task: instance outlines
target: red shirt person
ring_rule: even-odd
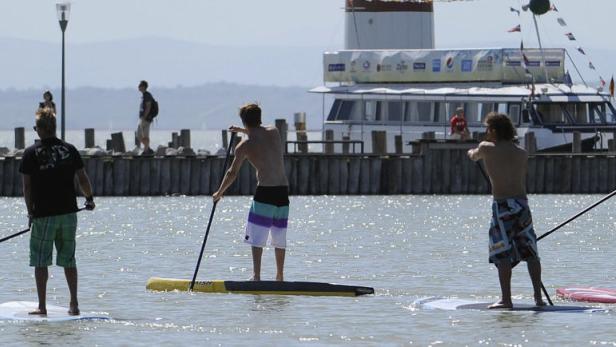
[[[464,111],[462,107],[457,108],[455,113],[451,119],[450,122],[451,127],[450,138],[460,140],[465,140],[469,138],[469,132],[467,122],[465,118]]]

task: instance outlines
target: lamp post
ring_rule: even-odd
[[[71,4],[68,2],[56,4],[57,15],[62,33],[62,59],[61,98],[61,139],[65,141],[65,33],[68,23],[70,12]]]

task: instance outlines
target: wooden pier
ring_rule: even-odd
[[[456,145],[426,141],[420,153],[410,155],[290,154],[284,157],[291,195],[379,195],[408,194],[488,194],[488,186],[475,164],[466,157],[466,150],[476,144]],[[96,196],[154,196],[177,195],[211,195],[216,189],[223,173],[224,157],[215,156],[165,157],[101,156],[97,157],[84,157],[85,166],[93,185]],[[530,157],[527,184],[529,194],[607,193],[616,189],[616,153],[600,154],[536,154]],[[21,176],[18,171],[21,159],[17,157],[0,157],[0,196],[22,196]],[[227,195],[252,195],[256,187],[255,171],[245,162],[235,184],[230,189]]]

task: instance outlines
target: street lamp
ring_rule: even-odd
[[[70,12],[71,4],[68,2],[56,4],[57,15],[62,33],[62,71],[61,94],[61,139],[65,141],[65,33],[68,23]]]

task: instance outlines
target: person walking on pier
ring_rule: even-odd
[[[213,201],[219,201],[236,178],[244,161],[248,160],[256,170],[258,186],[249,212],[244,241],[252,246],[253,268],[253,275],[252,280],[259,281],[261,277],[261,261],[263,249],[271,235],[271,244],[275,249],[275,254],[277,269],[276,281],[284,281],[284,263],[285,257],[287,224],[289,211],[288,182],[285,172],[280,134],[275,127],[265,127],[261,125],[261,108],[255,104],[247,104],[240,109],[240,117],[245,128],[232,126],[229,131],[247,134],[248,139],[243,139],[235,149],[235,156],[230,168],[226,173],[219,189],[213,195]]]
[[[154,151],[150,147],[150,130],[151,124],[158,111],[157,103],[150,92],[147,91],[148,87],[148,81],[142,80],[137,87],[142,94],[142,99],[139,112],[139,122],[137,130],[137,137],[144,147],[142,155],[153,155]]]
[[[56,264],[63,267],[70,292],[69,315],[80,315],[77,296],[77,272],[75,256],[75,236],[77,227],[75,182],[75,176],[86,199],[86,209],[91,210],[95,209],[91,185],[79,153],[74,146],[56,138],[56,117],[51,109],[45,108],[37,112],[35,130],[42,141],[25,150],[20,168],[23,179],[23,191],[31,229],[30,248],[30,266],[35,267],[35,278],[39,303],[37,309],[29,314],[46,315],[46,288],[48,277],[48,268],[52,263],[52,256],[54,243],[57,251]]]
[[[486,117],[486,141],[481,142],[477,148],[468,151],[468,155],[472,161],[483,160],[492,186],[492,192],[494,200],[492,204],[492,219],[489,231],[489,261],[497,266],[502,295],[501,300],[490,306],[490,308],[512,308],[511,291],[511,281],[512,269],[521,261],[526,261],[534,292],[535,305],[542,306],[546,304],[542,301],[541,288],[541,267],[531,213],[528,203],[526,191],[526,181],[528,154],[525,150],[514,143],[516,131],[509,117],[503,114],[491,113]]]

